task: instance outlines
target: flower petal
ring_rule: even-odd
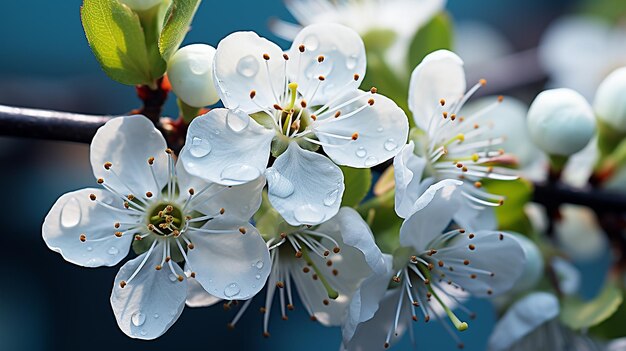
[[[467,230],[497,230],[497,220],[495,216],[495,211],[493,207],[476,208],[472,203],[472,200],[466,198],[462,200],[462,204],[454,216],[454,221],[461,227]],[[464,186],[472,187],[468,182],[464,182]]]
[[[428,131],[429,124],[435,113],[440,106],[439,104],[441,99],[445,99],[448,104],[452,104],[464,95],[466,88],[465,76],[462,59],[452,52],[445,50],[438,50],[426,56],[420,64],[416,67],[411,76],[409,91],[409,108],[413,114],[414,121],[418,127],[425,131]]]
[[[118,208],[122,208],[122,200],[107,191],[93,188],[84,189],[64,194],[55,203],[46,217],[42,229],[43,238],[50,249],[61,254],[66,261],[85,267],[113,266],[120,262],[128,253],[134,233],[129,233],[118,238],[113,234],[119,230],[114,227],[115,222],[132,222],[137,220],[127,214],[109,209],[90,200],[90,194],[94,194],[98,200],[108,204],[116,203]]]
[[[193,120],[189,127],[186,140],[186,147],[181,151],[180,160],[188,173],[222,185],[237,185],[249,182],[259,177],[266,168],[269,157],[271,141],[274,135],[274,131],[264,128],[240,110],[214,109],[208,113]]]
[[[361,168],[368,168],[381,163],[395,156],[406,142],[409,128],[407,115],[392,100],[382,95],[358,91],[342,99],[335,107],[360,95],[360,98],[344,107],[339,108],[331,107],[327,113],[337,111],[342,113],[337,118],[333,116],[319,119],[314,123],[313,128],[319,140],[324,143],[324,151],[338,164]]]
[[[554,295],[543,292],[536,292],[526,296],[511,306],[496,325],[493,332],[488,341],[488,347],[490,351],[502,351],[509,350],[511,346],[536,329],[545,323],[553,319],[557,318],[560,310],[558,300]]]
[[[253,32],[235,32],[222,39],[218,45],[214,60],[214,73],[219,95],[225,107],[233,109],[238,108],[248,113],[258,112],[263,108],[270,108],[273,104],[280,103],[279,98],[284,89],[285,69],[285,64],[282,50],[277,45]],[[250,96],[253,89],[256,93],[253,100]],[[267,54],[268,59],[263,58]]]
[[[400,230],[400,243],[404,246],[411,246],[418,252],[429,249],[428,245],[436,238],[441,235],[448,226],[454,215],[460,206],[460,202],[457,189],[463,182],[455,180],[448,179],[439,182],[429,187],[419,199],[414,204],[412,211],[403,223]]]
[[[394,273],[392,265],[393,261],[393,256],[384,253],[384,271],[376,273],[367,278],[360,286],[351,298],[347,315],[345,320],[342,324],[342,335],[344,344],[348,344],[353,337],[359,324],[367,321],[373,318],[379,307],[380,302],[383,298],[387,290],[387,287]]]
[[[295,82],[299,85],[298,89],[310,106],[322,105],[343,94],[347,91],[356,90],[362,82],[366,67],[366,57],[364,44],[360,36],[353,30],[345,26],[335,23],[312,24],[303,28],[294,40],[289,53],[290,58],[287,69],[291,82]],[[319,79],[320,75],[324,77],[323,81]],[[304,51],[299,51],[304,44]]]
[[[449,264],[454,267],[454,271],[446,271],[447,277],[473,295],[479,297],[486,297],[498,295],[509,290],[519,278],[524,269],[526,259],[524,251],[518,241],[508,233],[501,233],[489,231],[477,231],[473,236],[468,234],[457,237],[454,242],[447,246],[443,252],[437,254],[437,258],[445,262],[469,260],[469,264]]]
[[[262,289],[271,269],[271,263],[269,253],[265,242],[254,227],[248,224],[242,226],[245,230],[245,234],[240,233],[236,226],[231,233],[218,234],[198,233],[188,232],[195,248],[187,252],[189,268],[195,272],[197,280],[207,292],[219,298],[231,300],[243,300],[250,299]]]
[[[393,162],[395,183],[396,188],[395,193],[395,210],[399,217],[406,218],[409,214],[415,202],[424,191],[425,189],[422,185],[422,180],[423,172],[426,166],[426,160],[414,154],[414,142],[410,141],[407,145],[405,145],[395,158]]]
[[[208,293],[196,279],[188,279],[187,286],[187,294],[186,305],[193,308],[200,307],[208,307],[213,305],[223,300]]]
[[[157,338],[166,332],[178,318],[184,309],[187,292],[187,283],[182,270],[178,265],[172,264],[173,272],[166,264],[160,271],[153,268],[161,263],[162,257],[159,253],[163,250],[158,244],[153,253],[147,252],[126,263],[120,270],[116,276],[110,301],[119,327],[125,334],[133,338],[149,340]],[[127,284],[122,288],[120,283],[127,280],[139,269],[137,275]],[[183,277],[182,281],[178,281],[178,277]],[[141,266],[145,259],[145,263]]]
[[[209,182],[189,174],[185,169],[182,162],[176,164],[178,183],[181,189],[181,201],[185,201],[189,194],[189,189],[194,189],[194,194],[189,203],[189,208],[206,215],[216,214],[223,208],[225,213],[214,219],[216,221],[225,221],[229,223],[238,222],[247,222],[259,208],[262,200],[262,190],[265,184],[265,177],[260,177],[243,185],[231,186],[225,186]]]
[[[103,178],[106,184],[121,194],[125,195],[132,194],[137,197],[144,197],[146,192],[158,193],[161,191],[155,183],[151,170],[152,167],[160,188],[166,183],[168,175],[168,157],[165,152],[167,145],[162,135],[146,117],[137,115],[124,117],[114,118],[98,129],[92,141],[90,148],[90,160],[94,176],[98,178]],[[107,162],[112,163],[111,168],[108,172],[103,165]],[[151,156],[155,159],[152,166],[148,165],[148,160]]]
[[[339,210],[344,190],[344,176],[340,169],[329,159],[317,153],[301,149],[297,144],[292,142],[284,153],[277,158],[272,167],[267,169],[266,174],[268,185],[268,194],[271,204],[290,225],[316,225],[334,216]]]

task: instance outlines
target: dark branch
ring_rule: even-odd
[[[589,190],[578,189],[561,184],[549,183],[551,184],[536,184],[533,196],[533,201],[542,204],[547,207],[557,207],[562,204],[569,204],[585,206],[590,208],[599,214],[626,214],[626,196],[620,193],[597,189]]]
[[[0,136],[24,137],[29,138],[70,141],[85,143],[90,143],[97,129],[114,116],[97,116],[54,111],[36,109],[13,107],[0,105]]]

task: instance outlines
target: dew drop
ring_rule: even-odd
[[[364,147],[359,147],[356,151],[355,153],[357,157],[362,158],[364,158],[367,154],[367,152]]]
[[[248,55],[240,59],[237,65],[236,69],[239,74],[245,77],[250,78],[254,76],[258,73],[259,69],[259,64],[256,58],[252,55]]]
[[[172,283],[173,282],[177,281],[178,278],[175,275],[170,273],[169,275],[169,279]]]
[[[246,182],[252,181],[260,176],[261,172],[255,167],[243,164],[235,164],[227,167],[223,169],[220,175],[223,181]]]
[[[66,202],[61,211],[60,217],[60,221],[61,225],[65,228],[71,228],[76,226],[80,223],[81,217],[81,208],[79,203],[76,198],[72,198]]]
[[[384,129],[382,126],[380,126],[377,128],[377,132],[381,133],[382,131],[383,133]]]
[[[286,198],[293,194],[294,190],[294,186],[292,182],[288,179],[280,174],[277,170],[273,168],[268,168],[265,173],[267,180],[268,184],[268,188],[269,194],[282,198]]]
[[[258,269],[262,269],[264,267],[264,263],[262,261],[258,261],[255,263],[255,267]]]
[[[194,136],[191,143],[190,150],[190,154],[195,157],[198,158],[203,157],[209,154],[212,148],[210,143],[206,140],[196,136]]]
[[[364,165],[367,167],[373,166],[377,164],[378,162],[378,158],[374,156],[370,156],[365,159]]]
[[[109,248],[107,252],[109,253],[107,254],[113,255],[117,255],[119,252],[118,248],[117,248],[113,246]]]
[[[156,319],[158,319],[160,317],[158,313],[156,313],[152,316]]]
[[[146,330],[144,329],[143,328],[140,332],[141,335],[144,336],[147,334]]]
[[[392,151],[396,149],[397,148],[397,144],[393,138],[392,138],[385,140],[384,146],[385,150],[390,151]]]
[[[234,132],[238,133],[244,130],[248,126],[250,122],[250,116],[243,111],[239,109],[234,110],[229,110],[226,116],[226,123],[229,128]]]
[[[227,297],[231,297],[236,295],[239,294],[240,290],[240,288],[238,284],[236,283],[231,283],[226,287],[224,291],[224,295]]]
[[[303,205],[294,210],[294,215],[295,219],[304,224],[316,224],[320,222],[324,219],[325,215],[317,209],[309,204]]]
[[[306,50],[310,50],[312,51],[316,50],[319,46],[319,40],[317,36],[312,34],[307,36],[304,40],[302,44],[305,45]]]
[[[305,70],[305,76],[309,79],[317,79],[317,77],[322,76],[327,77],[331,72],[333,68],[333,65],[331,61],[325,61],[320,64],[317,60],[313,60],[307,67]]]
[[[352,70],[356,68],[358,62],[359,56],[355,54],[351,55],[346,59],[346,67],[348,70]]]
[[[131,320],[134,326],[135,325],[137,327],[141,326],[145,323],[146,317],[141,311],[135,313],[131,316]]]
[[[89,246],[85,249],[90,252],[94,249],[90,246]]]
[[[261,277],[261,275],[260,274],[256,274],[255,277],[258,281]]]
[[[333,205],[337,202],[338,197],[339,197],[340,188],[338,185],[338,187],[329,192],[328,192],[323,201],[324,205],[329,207]]]

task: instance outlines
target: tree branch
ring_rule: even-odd
[[[601,214],[615,213],[620,214],[626,214],[626,196],[620,193],[596,189],[591,190],[577,189],[563,184],[555,183],[547,184],[535,184],[533,196],[533,202],[542,204],[547,207],[557,207],[562,204],[569,204],[585,206],[593,209],[596,213]]]
[[[22,137],[40,139],[69,141],[85,143],[90,143],[97,129],[109,120],[115,116],[98,116],[45,110],[15,107],[0,105],[0,136]]]

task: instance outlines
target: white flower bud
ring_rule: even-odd
[[[214,84],[213,73],[212,75],[214,57],[216,49],[211,46],[204,44],[192,44],[179,49],[169,60],[167,74],[173,90],[176,95],[186,104],[193,107],[202,107],[214,104],[220,100]]]
[[[120,2],[126,5],[133,10],[138,11],[145,11],[163,2],[163,0],[120,0]]]
[[[530,107],[527,120],[529,132],[534,143],[544,151],[551,155],[569,156],[581,150],[589,143],[595,132],[595,118],[592,108],[583,96],[570,89],[554,89],[541,92],[535,99]]]
[[[597,118],[614,128],[618,129],[619,131],[626,132],[626,67],[622,67],[612,72],[600,85],[596,93],[593,107],[596,114]]]

